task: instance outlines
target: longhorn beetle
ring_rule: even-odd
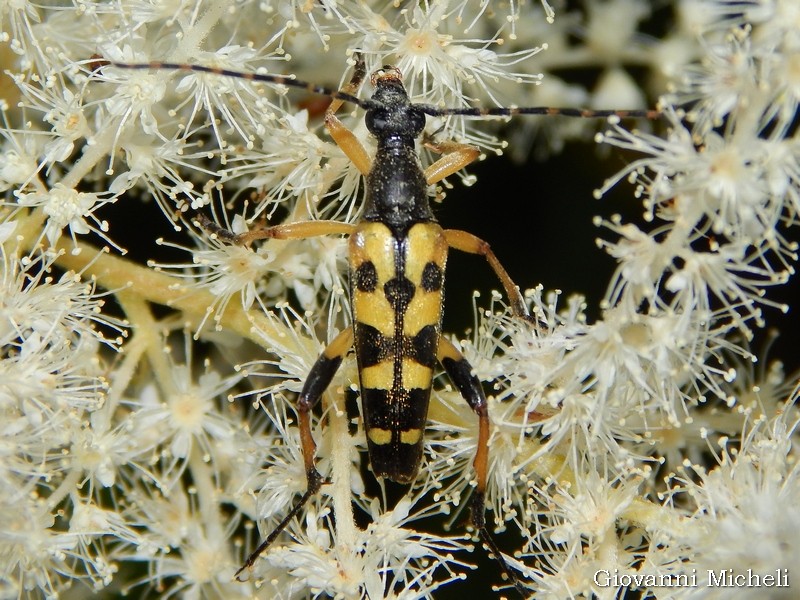
[[[325,235],[349,235],[349,263],[353,324],[332,340],[313,366],[296,401],[307,485],[304,495],[235,573],[238,579],[275,540],[324,482],[315,465],[315,444],[311,431],[311,414],[351,346],[355,351],[360,381],[361,400],[370,461],[374,475],[407,485],[415,480],[422,459],[423,439],[435,365],[439,361],[479,420],[478,444],[473,462],[477,483],[472,500],[471,523],[523,598],[527,592],[509,568],[484,523],[490,427],[487,402],[479,380],[459,350],[441,334],[444,274],[449,248],[484,256],[498,277],[517,317],[530,320],[523,296],[486,242],[465,231],[444,229],[437,223],[429,204],[427,188],[466,166],[479,156],[478,148],[453,142],[427,145],[444,156],[423,170],[414,145],[424,129],[427,116],[478,116],[553,115],[584,117],[657,117],[658,111],[602,111],[540,107],[488,108],[442,108],[410,101],[397,68],[387,65],[370,75],[374,93],[368,100],[354,95],[367,73],[359,56],[352,79],[343,90],[335,90],[283,76],[239,72],[226,69],[169,62],[125,63],[101,61],[105,64],[127,69],[188,70],[299,88],[333,99],[325,115],[325,126],[336,143],[367,180],[362,217],[357,224],[328,221],[295,222],[256,229],[238,235],[199,215],[199,224],[222,240],[246,246],[259,239],[296,240]],[[378,142],[374,158],[334,114],[345,101],[364,109],[367,128]]]

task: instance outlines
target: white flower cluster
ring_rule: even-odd
[[[107,591],[144,597],[233,598],[427,598],[476,577],[469,536],[440,534],[442,519],[460,529],[473,485],[478,419],[445,380],[436,380],[419,479],[399,501],[367,475],[366,441],[356,413],[345,402],[359,382],[354,359],[346,358],[313,419],[318,468],[328,482],[240,583],[232,576],[261,537],[279,523],[306,487],[306,474],[292,402],[325,343],[348,325],[345,243],[337,237],[232,244],[199,224],[200,214],[237,234],[271,223],[325,219],[353,223],[359,218],[362,176],[325,132],[321,99],[281,86],[190,70],[117,68],[110,63],[168,62],[288,76],[336,88],[349,82],[357,51],[370,73],[384,63],[399,67],[413,100],[444,107],[532,105],[603,108],[645,108],[660,93],[663,118],[639,132],[615,122],[596,140],[635,154],[626,168],[599,186],[598,195],[627,179],[646,216],[640,224],[616,215],[596,220],[611,236],[597,244],[618,262],[596,321],[589,321],[585,299],[532,290],[527,297],[535,323],[515,319],[499,298],[482,310],[464,352],[492,394],[488,506],[519,582],[536,598],[620,597],[628,586],[597,577],[598,572],[633,575],[644,598],[747,597],[752,590],[717,590],[706,573],[776,573],[800,565],[797,375],[785,375],[780,363],[755,366],[748,342],[767,319],[764,307],[787,309],[769,294],[791,277],[798,247],[787,232],[800,216],[800,149],[797,138],[800,91],[800,5],[794,0],[673,0],[653,10],[639,0],[586,0],[573,12],[556,2],[311,0],[33,3],[22,0],[0,3],[0,62],[3,66],[0,187],[0,598],[74,597]],[[503,120],[430,118],[423,141],[457,140],[496,153],[543,155],[594,130],[590,120],[520,116],[506,132]],[[374,147],[359,111],[345,105],[337,114],[367,148]],[[569,75],[576,70],[598,75],[590,88]],[[699,572],[696,586],[669,583]],[[424,165],[430,163],[429,144],[419,144]]]

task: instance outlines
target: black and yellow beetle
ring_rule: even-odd
[[[444,156],[423,170],[415,146],[425,127],[426,116],[511,116],[520,114],[601,117],[609,115],[655,117],[655,111],[594,111],[540,107],[446,109],[410,102],[397,68],[386,66],[371,75],[374,94],[367,101],[354,95],[366,73],[360,60],[350,83],[344,90],[333,90],[283,76],[241,73],[224,69],[175,63],[111,64],[121,68],[191,70],[301,88],[334,99],[326,113],[325,124],[333,139],[366,178],[366,191],[361,220],[356,224],[328,221],[306,221],[272,226],[237,235],[200,216],[200,225],[223,239],[244,246],[260,239],[294,240],[326,235],[349,235],[349,262],[353,323],[331,342],[313,366],[297,400],[300,435],[308,488],[294,507],[237,571],[237,578],[265,551],[324,482],[315,465],[316,446],[311,433],[311,413],[349,350],[354,347],[358,366],[363,416],[373,474],[404,484],[414,482],[422,460],[424,433],[436,361],[440,362],[479,420],[478,445],[473,463],[477,483],[472,502],[472,523],[519,592],[524,596],[525,590],[509,568],[485,526],[485,506],[490,426],[486,397],[471,366],[454,345],[441,335],[445,269],[449,248],[484,256],[499,278],[518,318],[529,319],[522,295],[485,241],[465,231],[444,229],[437,223],[429,203],[427,188],[466,166],[479,156],[479,149],[459,143],[427,144]],[[378,143],[374,159],[334,114],[344,101],[364,108],[367,127]]]

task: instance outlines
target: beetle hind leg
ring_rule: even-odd
[[[485,500],[488,475],[488,449],[490,430],[488,406],[480,381],[474,373],[473,368],[456,347],[444,337],[439,338],[437,357],[455,386],[479,418],[479,429],[476,453],[473,462],[477,483],[472,499],[471,520],[481,539],[489,549],[491,554],[498,562],[504,575],[514,586],[517,591],[523,598],[527,598],[527,593],[519,580],[511,570],[486,526],[485,519]]]
[[[306,490],[300,499],[289,512],[256,549],[249,556],[235,575],[236,579],[242,581],[242,574],[251,568],[260,555],[277,539],[291,521],[320,489],[325,480],[315,468],[315,458],[316,446],[311,431],[311,412],[332,380],[343,359],[353,344],[353,327],[348,327],[330,343],[319,357],[310,371],[296,403],[298,415],[301,445],[307,482]]]

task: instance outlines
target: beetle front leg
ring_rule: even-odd
[[[480,155],[480,150],[476,147],[466,144],[450,141],[431,143],[424,144],[426,147],[438,153],[443,154],[443,156],[425,169],[424,174],[427,184],[431,185],[436,183],[464,168],[476,160]]]
[[[338,146],[353,163],[362,175],[366,176],[371,169],[372,161],[363,145],[349,129],[336,117],[336,113],[342,104],[342,100],[334,99],[325,114],[325,127]],[[356,93],[366,73],[363,59],[357,53],[356,58],[356,66],[351,80],[342,91],[352,94]]]
[[[275,528],[246,560],[235,576],[239,581],[242,573],[251,568],[257,559],[275,540],[284,530],[288,524],[320,489],[324,480],[315,467],[315,457],[316,447],[311,430],[311,412],[327,388],[346,354],[353,344],[353,328],[349,327],[337,336],[326,348],[312,367],[296,403],[301,445],[307,482],[306,490],[301,498]]]

